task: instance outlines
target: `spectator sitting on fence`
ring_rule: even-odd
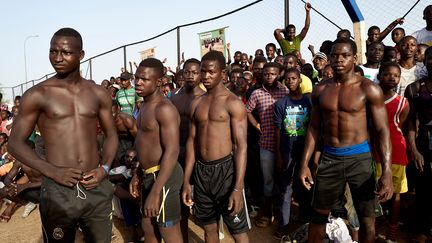
[[[308,31],[310,24],[310,11],[312,7],[310,3],[306,3],[305,6],[306,14],[305,25],[299,35],[296,35],[296,28],[294,25],[290,24],[285,27],[285,29],[276,29],[274,32],[274,36],[278,42],[281,48],[284,55],[289,54],[287,53],[292,53],[292,51],[296,50],[300,51],[301,43],[301,42],[305,37]],[[281,35],[284,34],[285,38]]]
[[[380,32],[380,28],[377,26],[372,26],[368,29],[367,36],[368,34],[368,38],[366,41],[366,45],[368,46],[372,43],[376,42],[380,42],[384,40],[387,35],[399,24],[403,24],[404,20],[404,18],[399,18],[395,20],[392,23],[384,29],[384,31]]]

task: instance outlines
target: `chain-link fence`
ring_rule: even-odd
[[[180,51],[185,53],[185,58],[199,57],[198,33],[227,26],[226,33],[226,41],[231,43],[231,55],[237,50],[253,55],[256,49],[264,49],[265,45],[271,42],[276,43],[273,34],[274,29],[284,27],[284,16],[285,2],[280,0],[266,0],[253,2],[240,10],[222,17],[206,22],[194,24],[189,26],[182,26],[179,22],[180,29],[179,33]],[[120,74],[120,68],[125,66],[129,70],[129,62],[139,63],[140,57],[138,52],[155,46],[156,58],[162,59],[167,58],[165,65],[175,69],[177,62],[177,35],[176,26],[169,32],[150,41],[128,44],[86,60],[81,64],[81,73],[86,78],[93,79],[97,84],[103,80]],[[330,0],[326,1],[310,1],[315,10],[311,10],[311,24],[307,35],[302,44],[302,55],[309,63],[312,57],[307,49],[308,44],[314,45],[316,51],[324,40],[334,40],[339,28],[318,14],[317,11],[342,28],[352,31],[352,23],[340,0]],[[383,29],[395,19],[402,16],[415,4],[417,0],[394,0],[384,1],[362,0],[357,2],[365,19],[366,29],[372,25],[376,25]],[[407,35],[425,26],[422,14],[424,8],[432,2],[421,0],[419,3],[407,17],[404,25]],[[304,26],[305,16],[304,2],[300,0],[290,0],[289,5],[289,21],[296,26],[298,34]],[[11,100],[14,96],[23,94],[27,89],[40,82],[45,80],[55,73],[50,73],[38,79],[12,87],[1,87],[5,97]],[[388,45],[394,45],[389,35],[383,42]]]

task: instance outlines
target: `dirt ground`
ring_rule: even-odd
[[[19,207],[8,223],[4,222],[0,222],[0,243],[39,243],[43,242],[42,237],[39,210],[37,209],[32,212],[27,218],[23,219],[21,216],[24,210],[24,207]],[[255,243],[267,243],[278,242],[271,237],[276,228],[275,224],[263,229],[256,227],[252,223],[252,229],[249,233],[250,242]],[[113,220],[113,230],[112,243],[121,243],[126,242],[130,233],[125,229],[123,221],[114,217]],[[197,226],[189,219],[189,243],[203,243],[204,241],[203,230]],[[400,231],[398,243],[409,242],[413,235],[402,230]],[[385,233],[386,224],[383,220],[377,219],[377,232],[381,234]],[[225,228],[225,239],[221,240],[221,243],[230,243],[234,241]],[[299,225],[294,223],[289,227],[293,229],[297,228]],[[0,212],[4,211],[5,205],[1,205],[0,208]],[[76,242],[84,242],[78,236]],[[297,210],[294,207],[293,210]]]
[[[25,208],[20,206],[14,214],[9,222],[0,222],[0,243],[39,243],[43,242],[42,235],[39,211],[37,207],[27,218],[23,219],[21,216]],[[253,227],[249,235],[250,239],[250,242],[258,242],[262,243],[267,242],[279,242],[272,239],[272,234],[275,229],[275,225],[271,225],[273,226],[263,229],[257,227]],[[114,217],[113,222],[113,234],[112,243],[122,243],[127,241],[128,233],[124,226],[123,221]],[[204,242],[203,230],[197,226],[189,219],[189,243],[200,243]],[[224,243],[229,243],[234,242],[226,229],[225,232],[225,239],[220,242]],[[5,209],[5,204],[0,209],[1,212]],[[82,242],[77,237],[77,242]]]

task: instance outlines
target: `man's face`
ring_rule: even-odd
[[[102,87],[106,89],[108,89],[109,85],[110,84],[108,80],[103,80],[101,84]]]
[[[368,39],[370,42],[374,42],[378,41],[380,34],[380,33],[379,29],[373,29],[369,31],[368,34]]]
[[[253,76],[257,78],[258,79],[262,79],[262,75],[264,64],[265,66],[265,62],[255,62],[253,65]]]
[[[231,82],[236,83],[238,79],[242,77],[243,75],[242,73],[236,72],[232,72],[230,76],[230,80]]]
[[[1,119],[4,120],[8,119],[8,115],[7,111],[3,110],[1,112]]]
[[[380,43],[372,43],[368,48],[367,58],[368,62],[375,63],[380,63],[382,60],[384,56],[384,46]]]
[[[428,55],[425,55],[424,64],[425,65],[427,70],[429,74],[432,73],[432,53],[430,52],[429,51]]]
[[[353,51],[350,44],[346,43],[338,43],[333,46],[330,56],[330,63],[333,69],[335,74],[344,74],[348,73],[354,69],[354,64],[356,60],[356,55],[353,54]]]
[[[125,155],[125,164],[127,168],[130,168],[132,164],[132,163],[136,158],[136,153],[135,151],[131,151],[129,149]]]
[[[14,101],[14,105],[18,107],[20,106],[20,99],[15,99]]]
[[[226,70],[222,70],[220,66],[216,60],[206,60],[208,61],[203,61],[201,64],[201,79],[204,86],[207,90],[210,90],[217,86],[220,82],[222,82],[223,77],[223,73],[226,73]]]
[[[245,80],[248,84],[252,82],[253,78],[253,76],[252,75],[248,73],[244,73],[243,76]]]
[[[285,83],[289,91],[295,91],[298,89],[301,82],[301,80],[299,76],[296,72],[287,72],[285,75]]]
[[[248,58],[247,54],[243,54],[241,55],[241,59],[240,63],[242,67],[244,67],[248,65]]]
[[[76,38],[72,37],[60,36],[53,36],[50,44],[49,59],[53,67],[58,74],[68,74],[79,69],[81,59],[84,57],[84,53],[81,49],[79,42]]]
[[[333,78],[334,75],[333,70],[331,67],[327,66],[328,67],[325,67],[323,71],[323,75],[322,75],[324,80],[328,79]]]
[[[278,68],[272,67],[266,67],[268,68],[264,68],[263,73],[263,82],[267,87],[271,87],[271,86],[275,85],[275,83],[279,77],[280,71]]]
[[[121,87],[124,89],[128,89],[132,86],[131,85],[130,79],[121,79]]]
[[[200,66],[196,63],[188,63],[184,66],[184,70],[183,75],[185,79],[186,87],[189,89],[193,89],[197,86],[198,86],[201,80],[200,70]]]
[[[241,77],[237,79],[235,83],[236,91],[240,93],[245,93],[248,88],[248,82],[242,77]]]
[[[319,71],[323,70],[326,65],[327,65],[327,61],[326,60],[319,57],[317,57],[313,59],[313,65],[316,70]]]
[[[380,85],[384,91],[389,90],[390,90],[397,87],[400,81],[400,71],[397,67],[393,67],[391,66],[382,71],[380,75],[379,74]]]
[[[286,35],[285,33],[286,40],[291,41],[293,41],[294,38],[296,33],[296,29],[291,27],[291,28],[286,29]]]
[[[283,56],[277,56],[274,61],[274,62],[279,63],[282,67],[283,65],[284,60]]]
[[[417,51],[417,44],[415,39],[413,38],[403,38],[405,39],[401,40],[400,45],[401,58],[405,58],[405,59],[409,58],[414,57]]]
[[[274,47],[272,46],[267,46],[266,49],[266,53],[267,57],[273,59],[275,56],[275,51],[276,51]]]
[[[263,50],[261,49],[257,49],[255,52],[255,57],[260,56],[264,56]]]
[[[290,68],[294,68],[297,67],[297,60],[292,56],[287,56],[285,59],[283,64],[284,70],[286,70]]]
[[[17,107],[13,107],[12,109],[12,113],[13,117],[17,117],[19,112],[19,108]]]
[[[234,63],[239,63],[241,59],[241,53],[238,52],[234,54]]]
[[[159,75],[160,75],[155,68],[145,67],[138,67],[135,74],[135,87],[136,93],[138,96],[145,97],[155,92],[160,84],[161,79]]]
[[[391,34],[392,40],[395,44],[399,43],[400,40],[405,36],[403,31],[399,29],[394,30]]]

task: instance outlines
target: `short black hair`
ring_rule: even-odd
[[[401,27],[395,27],[397,28],[393,29],[392,33],[398,30],[402,31],[405,36],[405,29]]]
[[[191,59],[187,59],[184,64],[183,67],[183,68],[188,64],[197,64],[199,67],[201,63],[199,60],[195,58],[189,58]]]
[[[296,29],[295,25],[291,24],[288,24],[285,28],[285,30],[287,30],[291,28]]]
[[[154,68],[158,73],[159,78],[161,78],[163,76],[164,72],[164,67],[161,61],[155,58],[147,58],[140,62],[139,67],[145,67]]]
[[[341,38],[340,34],[341,35],[348,35],[346,36],[351,37],[351,32],[347,29],[340,29],[342,30],[338,31],[337,36],[337,38]]]
[[[276,50],[276,45],[273,43],[268,43],[267,45],[266,43],[265,49],[267,49],[267,47],[273,47],[274,50]]]
[[[378,72],[378,76],[379,76],[386,70],[391,67],[395,67],[399,70],[399,74],[401,73],[401,69],[398,63],[390,61],[389,62],[385,62],[381,64]]]
[[[267,59],[263,56],[256,56],[253,61],[253,65],[255,63],[267,63]]]
[[[373,30],[377,30],[380,31],[380,28],[379,27],[374,25],[375,26],[372,26],[369,28],[367,33],[368,33]]]
[[[82,38],[79,32],[72,28],[62,28],[60,29],[54,33],[53,38],[58,36],[71,37],[72,37],[78,40],[80,49],[82,50],[83,44]]]
[[[282,66],[278,63],[274,62],[269,62],[265,64],[263,68],[263,69],[268,68],[278,68],[279,72],[282,70]]]
[[[236,69],[232,69],[230,75],[233,73],[239,73],[243,74],[243,71],[245,71],[241,68],[234,68]]]
[[[333,43],[332,51],[334,47],[337,44],[347,44],[351,45],[351,48],[354,55],[357,53],[357,47],[356,43],[352,40],[348,38],[340,38],[336,39]]]
[[[22,98],[20,97],[22,96],[18,95],[14,97],[16,98],[13,100],[20,100]]]
[[[400,47],[404,41],[405,42],[410,39],[412,39],[416,41],[417,44],[417,39],[414,37],[410,35],[408,35],[403,37],[402,37],[398,44]]]
[[[284,75],[288,74],[289,73],[296,73],[296,74],[300,79],[300,71],[296,68],[287,68],[289,69],[285,70],[285,74]]]
[[[241,56],[242,52],[241,51],[237,51],[233,54],[235,55],[240,54]]]
[[[284,60],[289,57],[290,57],[294,58],[296,62],[298,61],[298,57],[293,53],[288,53],[284,56]]]
[[[208,52],[202,57],[201,62],[208,61],[216,61],[221,69],[222,70],[226,69],[226,64],[224,54],[223,56],[222,52],[212,50]]]

